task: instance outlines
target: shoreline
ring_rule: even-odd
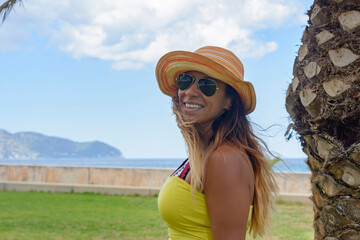
[[[88,192],[119,195],[133,195],[135,194],[147,196],[152,196],[158,193],[162,185],[174,170],[174,169],[129,168],[101,167],[43,166],[35,165],[8,165],[0,164],[0,190],[9,191],[36,191],[59,192]],[[279,188],[279,199],[286,201],[310,202],[309,198],[311,194],[310,173],[294,173],[276,172],[275,179]]]
[[[10,159],[2,158],[0,160],[0,164],[23,165],[59,166],[67,166],[90,167],[115,167],[140,168],[163,169],[176,169],[186,159],[184,158],[138,158],[129,159],[125,158],[118,159],[110,158],[53,158],[31,159]],[[310,170],[305,162],[305,158],[288,158],[275,164],[273,168],[276,171],[280,171],[287,172],[291,171],[296,172],[305,172]]]
[[[133,166],[135,167],[129,166],[130,167],[116,166],[100,166],[84,165],[78,166],[80,165],[59,165],[53,164],[55,165],[49,164],[26,164],[8,163],[0,163],[0,167],[2,165],[21,166],[38,167],[38,166],[43,167],[76,167],[95,168],[115,168],[120,169],[118,168],[135,169],[150,169],[157,170],[155,169],[164,170],[174,170],[177,168],[169,168],[163,167],[165,168],[159,167],[141,167]],[[311,171],[284,171],[276,169],[276,170],[273,171],[276,173],[302,173],[300,174],[305,173],[311,174]]]

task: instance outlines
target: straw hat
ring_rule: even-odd
[[[211,77],[219,80],[231,86],[236,90],[240,97],[244,106],[246,115],[250,113],[255,109],[256,103],[256,97],[254,87],[250,82],[244,81],[244,68],[241,62],[231,51],[218,47],[211,46],[207,46],[199,49],[194,52],[182,51],[173,51],[168,53],[161,57],[156,66],[156,77],[160,90],[165,94],[171,97],[175,97],[177,94],[177,86],[176,79],[179,74],[188,71],[199,71]]]

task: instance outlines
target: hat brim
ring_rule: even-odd
[[[241,99],[245,109],[245,113],[248,114],[254,110],[256,105],[256,97],[253,85],[249,82],[242,80],[222,65],[215,61],[207,57],[193,52],[183,51],[174,51],[166,54],[160,58],[156,67],[156,77],[160,90],[166,95],[174,98],[177,94],[177,88],[176,79],[179,74],[188,71],[198,71],[232,86],[238,93]]]

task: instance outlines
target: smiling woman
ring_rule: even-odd
[[[211,78],[203,73],[195,71],[190,71],[183,74],[180,74],[177,80],[179,88],[178,94],[179,106],[185,120],[191,122],[195,122],[204,126],[206,125],[210,126],[215,119],[221,115],[224,111],[229,109],[231,102],[230,98],[225,95],[226,85],[220,81]],[[184,88],[184,82],[188,82],[188,86]],[[186,76],[189,80],[183,80]]]
[[[187,144],[189,156],[184,162],[165,182],[159,194],[158,203],[160,213],[167,224],[170,239],[245,239],[247,230],[255,236],[264,234],[269,219],[274,193],[277,189],[271,169],[264,155],[264,149],[267,149],[262,140],[255,136],[246,115],[250,113],[255,109],[256,101],[255,92],[251,83],[243,80],[244,70],[241,61],[231,52],[222,48],[209,46],[201,48],[194,52],[176,51],[165,54],[159,61],[156,68],[156,76],[160,89],[163,93],[172,97],[173,103],[173,110],[177,117],[177,122]]]

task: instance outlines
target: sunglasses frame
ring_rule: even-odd
[[[203,77],[199,79],[198,79],[197,83],[197,87],[199,90],[204,96],[209,97],[214,96],[217,90],[219,89],[215,79],[208,77]],[[183,91],[187,90],[188,89],[193,85],[196,80],[196,78],[192,75],[188,73],[180,73],[176,79],[177,81],[177,88]],[[203,79],[208,80],[214,83],[216,87],[215,90],[215,92],[211,95],[207,96],[199,86],[199,81]],[[183,89],[179,88],[178,83],[178,78],[182,75],[187,75],[191,77],[192,78],[192,82],[191,83],[187,88]]]

